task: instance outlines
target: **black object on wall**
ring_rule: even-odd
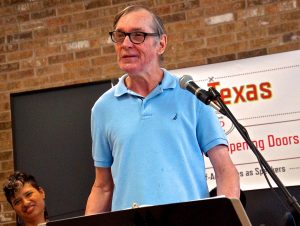
[[[91,109],[96,100],[107,90],[112,86],[109,80],[104,82],[90,83],[82,85],[76,85],[65,87],[11,94],[13,133],[14,159],[15,169],[29,173],[35,176],[39,183],[46,190],[46,203],[49,214],[50,220],[60,219],[68,217],[79,216],[84,213],[85,206],[94,178],[94,169],[91,152],[90,117]]]

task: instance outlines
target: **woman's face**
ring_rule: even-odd
[[[25,183],[23,187],[18,191],[15,193],[15,197],[12,198],[12,206],[14,209],[16,213],[25,223],[27,222],[31,222],[40,221],[42,218],[44,221],[45,200],[44,202],[45,196],[44,189],[40,188],[38,190],[28,183]]]

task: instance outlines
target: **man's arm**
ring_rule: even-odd
[[[86,206],[85,215],[89,215],[98,213],[111,211],[112,194],[113,194],[114,185],[111,173],[111,169],[109,168],[104,168],[96,167],[95,170],[96,170],[96,174],[94,183],[92,187],[91,192],[88,198]]]
[[[211,162],[215,172],[216,177],[217,191],[217,195],[224,195],[229,198],[240,198],[240,185],[239,176],[238,172],[231,159],[229,155],[227,146],[223,145],[218,145],[208,151],[207,154]]]

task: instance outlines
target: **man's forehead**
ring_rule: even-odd
[[[144,23],[148,21],[149,25],[152,25],[153,19],[153,17],[151,13],[144,9],[140,9],[136,11],[129,12],[120,17],[119,21],[117,22],[116,26],[117,28],[119,24],[124,22],[126,26],[126,24],[127,22],[133,20],[131,19],[135,20],[133,21],[136,26],[137,30],[139,28],[144,28],[148,25]]]

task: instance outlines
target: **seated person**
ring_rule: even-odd
[[[34,177],[25,173],[17,171],[9,176],[7,181],[4,185],[3,190],[8,201],[16,213],[17,217],[17,225],[32,226],[37,226],[38,224],[46,222],[47,218],[47,212],[45,206],[45,192],[42,187],[40,187]]]

